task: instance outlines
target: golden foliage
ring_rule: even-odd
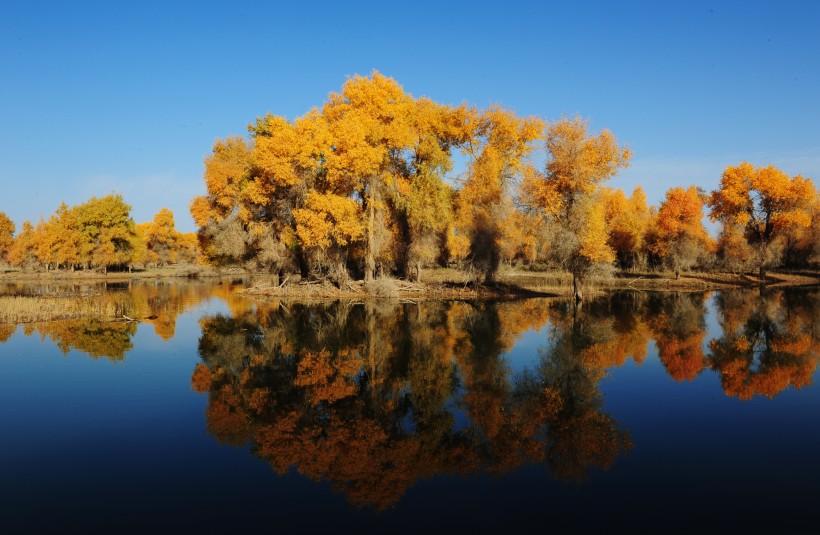
[[[791,177],[773,166],[755,167],[746,161],[736,166],[730,166],[724,171],[719,188],[709,196],[710,217],[723,223],[724,233],[728,233],[729,259],[740,250],[737,246],[737,226],[744,227],[746,242],[755,249],[754,261],[762,270],[767,266],[778,263],[782,247],[781,239],[797,233],[812,226],[812,210],[820,195],[811,180],[800,176]]]
[[[726,294],[721,309],[721,321],[724,331],[722,338],[710,340],[710,345],[709,365],[719,373],[724,390],[729,395],[748,400],[758,394],[771,398],[790,386],[799,389],[811,384],[818,362],[820,347],[813,331],[815,322],[813,303],[782,303],[778,301],[779,295],[759,296]],[[783,314],[783,306],[787,306],[788,314]]]
[[[605,205],[597,199],[586,212],[583,226],[579,235],[580,247],[578,253],[581,257],[585,258],[594,263],[611,263],[615,258],[614,251],[607,245],[608,237],[605,215]]]
[[[15,226],[5,213],[0,212],[0,261],[6,261],[8,253],[14,241],[13,237],[15,230]]]
[[[501,244],[515,222],[511,218],[518,218],[512,203],[511,190],[514,179],[533,173],[532,166],[524,159],[532,152],[535,142],[543,138],[543,122],[537,118],[518,118],[510,111],[494,106],[480,115],[474,114],[475,127],[465,150],[471,158],[467,178],[457,197],[456,212],[456,226],[461,234],[469,238],[472,262],[483,274],[486,279],[492,279],[498,267],[501,256]]]
[[[607,188],[603,190],[604,201],[606,208],[606,217],[608,232],[608,244],[615,252],[622,268],[634,267],[643,248],[645,236],[648,230],[651,216],[643,189],[639,186],[634,189],[631,197],[627,199],[622,190],[618,189],[614,190]]]
[[[331,246],[343,247],[361,239],[364,231],[361,219],[359,206],[352,198],[335,195],[310,192],[307,197],[304,208],[296,209],[293,213],[296,226],[296,234],[305,247],[317,247],[324,250]]]
[[[603,182],[615,175],[618,169],[628,167],[632,152],[628,148],[619,148],[615,138],[610,131],[604,130],[594,137],[587,132],[588,123],[579,117],[564,118],[549,125],[547,129],[547,147],[550,157],[546,166],[546,173],[543,177],[531,176],[524,185],[524,192],[530,204],[551,215],[568,212],[579,198],[595,194]]]

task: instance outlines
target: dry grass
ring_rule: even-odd
[[[18,296],[0,296],[0,324],[16,324],[91,316],[110,319],[121,318],[129,313],[126,306],[121,301],[96,297],[40,297]]]
[[[450,268],[423,270],[422,282],[414,285],[400,281],[393,281],[399,288],[399,296],[408,297],[408,286],[413,286],[417,297],[456,298],[506,296],[530,294],[560,296],[569,296],[572,290],[572,278],[569,273],[558,271],[533,271],[505,268],[500,269],[495,284],[486,285],[476,281],[474,275]],[[605,270],[599,273],[593,273],[582,285],[585,295],[592,295],[604,291],[624,289],[671,291],[701,291],[737,287],[756,287],[764,284],[769,287],[784,286],[815,285],[820,283],[820,273],[811,272],[789,273],[769,271],[765,281],[752,274],[712,273],[684,273],[677,280],[673,273],[655,272],[617,273],[612,270]]]
[[[371,296],[379,298],[399,298],[400,282],[390,278],[378,278],[365,284],[365,291]]]
[[[243,274],[251,273],[243,270],[226,270],[225,274],[217,270],[206,266],[190,265],[171,265],[163,267],[148,268],[143,270],[136,270],[132,272],[114,272],[104,273],[92,269],[71,271],[67,270],[53,270],[48,272],[40,271],[29,271],[8,267],[0,268],[0,282],[7,281],[38,281],[49,280],[72,281],[92,280],[109,281],[121,281],[139,279],[170,278],[200,278],[215,277],[232,274],[236,272]]]

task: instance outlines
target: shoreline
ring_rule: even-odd
[[[380,300],[410,302],[437,300],[511,300],[531,298],[571,299],[572,295],[571,277],[565,273],[510,270],[500,273],[497,282],[481,283],[467,279],[466,273],[453,270],[441,269],[424,271],[421,283],[385,278],[370,282],[348,281],[341,288],[326,281],[309,281],[291,282],[286,278],[282,285],[274,285],[275,277],[267,274],[234,271],[224,272],[209,271],[207,276],[190,277],[179,269],[172,274],[160,272],[101,275],[90,277],[67,273],[68,278],[42,273],[17,273],[12,278],[0,273],[0,284],[45,284],[45,291],[36,295],[0,294],[0,326],[83,317],[106,318],[110,321],[136,321],[125,308],[98,298],[106,294],[104,290],[85,287],[66,290],[65,286],[89,284],[157,281],[223,284],[226,279],[238,286],[231,293],[253,300],[298,303],[317,303],[333,301],[375,302]],[[785,273],[772,272],[764,282],[753,275],[744,274],[690,273],[675,279],[672,274],[654,273],[620,273],[612,278],[590,280],[580,288],[586,301],[611,291],[702,292],[736,288],[753,288],[820,287],[820,273],[811,272]]]
[[[153,268],[142,271],[107,273],[76,271],[29,272],[25,271],[0,271],[0,283],[114,283],[145,280],[195,280],[244,279],[250,286],[238,291],[246,296],[297,299],[368,299],[372,298],[431,299],[461,299],[539,297],[568,297],[572,295],[571,275],[556,271],[531,271],[516,269],[502,269],[494,282],[487,283],[474,280],[465,272],[450,268],[429,269],[422,272],[422,282],[414,282],[390,278],[378,278],[368,283],[351,280],[337,286],[327,281],[288,281],[288,276],[281,285],[272,274],[235,269],[223,270],[199,266],[171,266],[164,268]],[[820,271],[770,271],[764,281],[755,274],[717,273],[696,272],[682,274],[677,280],[672,273],[654,272],[619,272],[610,277],[589,279],[581,286],[583,295],[595,295],[601,292],[623,290],[654,291],[705,291],[735,288],[806,286],[820,285]]]
[[[485,283],[467,280],[447,280],[433,273],[431,280],[413,283],[397,279],[376,279],[372,282],[352,281],[343,284],[341,288],[330,283],[317,281],[301,282],[279,286],[263,283],[241,290],[241,294],[259,298],[271,298],[295,300],[364,299],[396,298],[401,299],[502,299],[539,297],[568,298],[572,296],[571,276],[564,273],[512,271],[501,274],[495,282]],[[613,277],[604,279],[592,279],[581,286],[584,296],[594,296],[605,292],[618,290],[688,292],[709,291],[733,288],[745,288],[808,287],[820,285],[820,273],[773,273],[768,274],[765,281],[748,274],[706,273],[686,274],[677,279],[670,275],[655,273],[620,273]]]

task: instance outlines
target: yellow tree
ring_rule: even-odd
[[[77,227],[81,235],[80,242],[80,261],[94,267],[102,268],[105,273],[112,266],[130,266],[134,256],[135,245],[137,238],[135,224],[130,215],[130,207],[118,193],[99,198],[93,197],[87,202],[77,206],[73,209],[76,215]]]
[[[205,159],[205,167],[204,178],[208,195],[196,197],[191,204],[191,213],[196,223],[201,227],[205,226],[210,220],[223,220],[237,209],[242,191],[250,177],[252,148],[242,137],[234,136],[214,142],[212,155]]]
[[[587,122],[579,117],[562,119],[549,125],[547,129],[547,147],[549,154],[545,173],[532,173],[527,175],[522,185],[524,202],[546,218],[552,227],[553,237],[550,249],[552,257],[570,271],[573,279],[573,288],[576,298],[580,298],[579,283],[594,266],[610,264],[614,259],[614,253],[607,243],[606,223],[605,219],[606,211],[600,191],[602,184],[617,173],[618,169],[627,167],[631,156],[631,150],[619,147],[613,134],[605,129],[595,136],[587,132]]]
[[[606,215],[609,238],[607,243],[615,251],[620,269],[628,269],[642,263],[641,256],[644,238],[649,224],[650,212],[643,189],[639,186],[634,189],[631,197],[627,198],[621,189],[604,189],[604,200],[606,208]]]
[[[251,256],[255,259],[256,267],[274,272],[276,276],[287,267],[298,263],[306,276],[303,244],[299,244],[295,233],[296,225],[293,211],[306,208],[308,194],[313,191],[349,196],[350,190],[342,192],[327,183],[323,159],[330,149],[330,140],[325,118],[314,108],[303,116],[291,121],[269,114],[257,120],[256,124],[248,126],[253,139],[253,173],[246,189],[241,213],[250,233],[249,242]]]
[[[164,265],[177,262],[179,251],[182,247],[180,234],[175,227],[174,214],[170,209],[162,208],[154,217],[152,222],[139,225],[147,250],[147,261],[153,264]]]
[[[786,239],[787,241],[785,258],[788,263],[795,266],[807,266],[820,264],[820,195],[817,195],[811,207],[811,223],[808,227],[798,226],[794,227],[787,232]]]
[[[677,279],[681,271],[689,269],[698,261],[699,257],[711,247],[711,241],[703,224],[704,212],[704,196],[693,185],[686,189],[678,187],[669,189],[650,226],[647,238],[647,250],[676,273]]]
[[[34,253],[39,263],[45,267],[46,271],[50,269],[53,258],[52,245],[48,235],[46,222],[41,217],[34,229],[34,237],[33,241],[34,245]]]
[[[388,185],[387,192],[388,207],[393,213],[399,236],[394,245],[398,271],[402,276],[420,278],[422,265],[432,263],[440,253],[442,241],[453,220],[453,189],[442,179],[452,168],[452,148],[466,143],[471,128],[468,122],[472,112],[465,105],[455,108],[438,104],[427,98],[421,98],[414,101],[410,125],[414,138],[410,148],[403,153],[392,153],[394,175]]]
[[[395,175],[395,156],[411,148],[416,140],[412,120],[415,102],[394,79],[373,72],[370,77],[355,76],[347,80],[340,93],[332,93],[322,110],[333,144],[325,156],[326,168],[326,181],[338,189],[335,193],[347,196],[352,189],[362,201],[365,231],[365,280],[372,280],[378,259],[386,242],[379,234],[386,216],[385,203],[386,189]]]
[[[36,245],[35,240],[35,230],[33,225],[28,221],[24,221],[20,232],[15,238],[8,252],[7,259],[13,265],[25,268],[32,268],[38,263],[35,254]]]
[[[526,158],[533,151],[535,141],[543,138],[543,122],[537,118],[519,118],[511,111],[494,106],[481,114],[468,118],[465,123],[475,125],[465,148],[470,160],[467,178],[458,195],[457,214],[457,225],[470,239],[470,254],[473,265],[482,273],[485,280],[490,281],[494,278],[501,258],[501,244],[505,223],[512,213],[511,190],[516,180],[536,172]]]
[[[57,267],[64,266],[72,270],[81,262],[80,249],[82,238],[78,224],[76,208],[72,208],[62,202],[53,216],[52,215],[42,229],[42,235],[38,240],[38,256],[42,262],[48,265],[52,263]]]
[[[244,138],[232,136],[222,140],[217,140],[214,144],[211,155],[206,158],[204,177],[207,193],[192,200],[190,210],[195,222],[199,227],[199,238],[205,258],[214,263],[227,263],[241,261],[245,254],[245,245],[247,237],[243,224],[239,219],[239,213],[243,192],[250,180],[252,169],[252,147]]]
[[[14,241],[15,225],[5,213],[0,212],[0,261],[7,261],[9,251]]]
[[[737,224],[744,226],[746,240],[756,251],[755,259],[760,271],[760,276],[764,278],[766,268],[777,263],[781,254],[784,235],[792,228],[808,228],[811,224],[811,206],[819,194],[811,180],[800,176],[791,177],[773,166],[755,167],[746,161],[736,166],[730,166],[724,171],[719,188],[709,196],[710,216],[713,221],[720,220],[726,225]]]
[[[303,247],[312,252],[312,256],[317,263],[324,265],[330,264],[334,270],[333,276],[340,284],[346,276],[345,259],[345,247],[362,239],[363,229],[360,214],[360,208],[352,198],[314,192],[309,192],[304,208],[294,209],[293,214],[296,225],[296,233]]]
[[[502,237],[500,247],[501,258],[510,265],[515,261],[531,262],[536,259],[538,252],[537,246],[538,232],[542,226],[540,218],[536,215],[523,212],[514,207],[510,209],[509,216],[502,222]]]
[[[723,223],[721,231],[717,241],[716,248],[717,257],[723,270],[724,269],[736,273],[741,273],[756,266],[755,261],[755,252],[746,239],[743,225],[726,221]]]
[[[134,247],[132,261],[133,264],[141,264],[145,267],[149,262],[149,255],[147,245],[147,235],[152,224],[151,222],[143,222],[135,225],[135,238],[133,242]]]
[[[271,271],[278,275],[280,271],[298,261],[293,210],[303,206],[308,192],[315,188],[323,173],[321,163],[329,146],[323,118],[315,110],[293,122],[268,114],[248,127],[252,140],[234,136],[215,142],[212,155],[206,158],[204,175],[207,193],[191,202],[191,212],[199,228],[198,235],[205,258],[213,264],[245,263],[248,267]]]
[[[347,255],[346,265],[362,264],[365,278],[372,278],[377,264],[406,276],[412,263],[418,275],[421,265],[434,260],[451,218],[452,190],[441,178],[451,169],[451,150],[469,137],[467,108],[443,106],[425,98],[414,99],[394,80],[375,72],[367,77],[355,76],[347,80],[340,93],[332,93],[325,104],[292,121],[269,114],[249,126],[250,140],[234,137],[215,143],[213,153],[205,162],[206,194],[193,200],[190,210],[200,228],[199,237],[204,254],[212,263],[241,263],[280,268],[290,261],[298,262],[304,277],[307,273],[306,261],[308,256],[321,274],[341,266],[338,255],[328,254],[333,248]],[[364,232],[361,236],[349,235],[343,250],[313,241],[302,242],[319,236],[310,226],[349,212],[351,201],[356,203]],[[323,259],[332,263],[318,266]]]
[[[201,260],[201,256],[198,244],[198,239],[196,233],[190,232],[186,233],[179,233],[178,250],[178,261],[182,263],[191,264],[198,264]]]

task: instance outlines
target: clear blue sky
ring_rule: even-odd
[[[73,204],[113,192],[122,192],[137,221],[147,221],[162,207],[172,208],[181,231],[195,230],[187,209],[190,198],[203,193],[202,162],[216,138],[245,133],[247,124],[267,111],[293,119],[325,101],[328,93],[339,90],[347,75],[368,74],[375,69],[398,80],[408,92],[446,103],[500,104],[522,115],[538,115],[550,121],[576,112],[589,120],[593,130],[608,128],[635,152],[632,166],[609,183],[629,191],[640,182],[656,204],[670,186],[695,184],[713,190],[724,167],[744,160],[777,166],[789,173],[820,179],[820,1],[615,2],[326,2],[22,2],[5,0],[0,11],[0,208],[18,224],[50,215],[62,201]]]

